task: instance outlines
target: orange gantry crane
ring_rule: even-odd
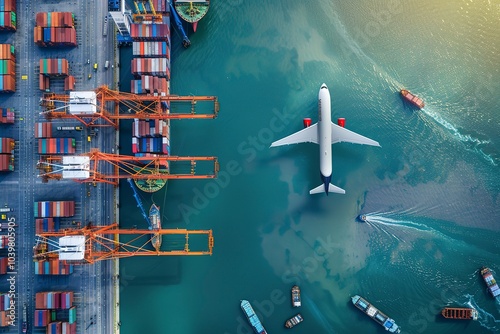
[[[157,180],[180,179],[199,179],[216,178],[219,170],[219,165],[217,157],[192,157],[168,156],[158,156],[138,157],[104,153],[94,149],[90,152],[79,155],[78,157],[88,157],[88,163],[80,165],[63,165],[64,156],[41,156],[36,166],[40,171],[39,177],[45,182],[50,179],[54,179],[58,180],[64,178],[65,171],[79,171],[77,178],[74,173],[67,178],[83,183],[86,182],[100,182],[114,185],[118,185],[120,179],[129,178],[136,180]],[[200,173],[196,172],[201,169]]]
[[[81,229],[69,229],[57,232],[44,232],[37,235],[37,242],[34,248],[34,257],[36,261],[47,259],[57,259],[74,264],[91,264],[98,261],[136,256],[212,255],[214,243],[212,230],[161,229],[155,230],[121,229],[116,223],[106,226],[93,226],[89,225]],[[154,249],[151,242],[152,233],[159,235],[162,240],[162,249]],[[189,241],[190,237],[200,239],[195,241],[200,250],[192,250]]]
[[[98,127],[111,126],[118,128],[120,119],[191,119],[216,118],[219,111],[219,104],[216,96],[190,96],[168,95],[164,96],[158,95],[142,95],[117,91],[111,89],[106,86],[101,86],[95,90],[95,96],[83,98],[84,92],[72,92],[68,95],[51,93],[45,93],[40,100],[40,104],[43,108],[42,112],[47,119],[75,119],[90,127]],[[202,113],[196,113],[197,102],[213,102],[213,109]],[[82,110],[87,106],[89,110]]]

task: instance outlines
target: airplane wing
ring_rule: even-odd
[[[306,142],[310,142],[318,144],[318,134],[317,123],[314,124],[297,132],[279,140],[272,143],[271,146],[272,147],[299,143]]]
[[[337,125],[332,122],[331,126],[332,140],[332,144],[342,142],[347,142],[351,143],[368,145],[375,146],[381,146],[378,142],[363,136]]]

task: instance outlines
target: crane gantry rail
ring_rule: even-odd
[[[220,108],[218,100],[216,96],[211,96],[145,95],[116,91],[111,89],[106,86],[100,86],[95,91],[95,105],[91,103],[91,107],[95,108],[95,112],[69,112],[71,104],[70,95],[50,93],[45,93],[40,100],[40,105],[43,109],[42,112],[47,119],[76,119],[86,126],[95,127],[111,126],[118,128],[119,124],[119,120],[139,118],[142,119],[199,119],[216,118]],[[209,102],[213,103],[213,109],[208,113],[196,113],[196,106],[198,102]],[[171,108],[171,103],[178,103],[189,104],[189,112],[177,112]],[[78,98],[78,92],[72,92],[73,99]]]
[[[151,230],[129,229],[120,229],[117,223],[105,226],[87,226],[81,229],[69,229],[57,232],[45,232],[38,234],[37,244],[34,248],[34,259],[37,260],[56,258],[61,260],[60,253],[64,251],[64,247],[60,248],[57,241],[53,239],[71,236],[84,238],[83,260],[67,262],[74,264],[91,264],[98,261],[136,256],[175,256],[212,255],[214,240],[212,230],[163,229],[155,230],[154,233],[160,235],[163,239],[163,249],[156,250],[152,248],[150,241],[152,236]],[[198,235],[206,238],[206,248],[198,250],[191,250],[189,239]],[[125,240],[125,236],[131,237],[130,240],[119,241],[121,235]]]
[[[201,179],[216,178],[219,170],[219,165],[217,157],[192,157],[170,156],[160,156],[138,157],[104,153],[94,149],[91,152],[80,155],[80,157],[85,156],[89,158],[89,162],[88,166],[71,166],[72,171],[77,170],[89,172],[88,177],[82,178],[73,178],[75,181],[83,183],[88,182],[100,182],[114,185],[118,185],[120,179],[130,178],[136,180],[157,180],[180,179]],[[50,156],[41,156],[37,164],[37,168],[41,171],[39,175],[45,183],[49,179],[62,179],[65,168],[62,164],[63,156],[48,155]],[[197,169],[201,169],[204,167],[208,171],[197,174]],[[209,166],[197,166],[202,162],[207,162]],[[174,166],[174,164],[181,164],[185,164],[180,166]],[[177,169],[181,170],[178,172],[174,171]],[[112,166],[112,169],[105,166]]]

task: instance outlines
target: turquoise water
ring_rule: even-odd
[[[217,95],[222,106],[218,119],[171,121],[173,155],[218,155],[222,170],[217,181],[189,180],[169,182],[168,191],[142,196],[145,203],[157,202],[162,208],[164,228],[213,229],[215,240],[214,254],[210,257],[128,259],[121,261],[121,329],[123,334],[150,333],[196,334],[201,333],[239,334],[251,332],[238,305],[241,298],[250,300],[269,333],[285,333],[284,321],[300,311],[305,321],[293,330],[299,333],[381,333],[386,332],[351,305],[349,296],[360,294],[393,318],[405,333],[479,333],[500,332],[500,301],[489,297],[477,271],[483,264],[492,268],[500,278],[500,176],[500,98],[500,1],[359,1],[353,2],[324,0],[309,2],[295,0],[257,1],[215,1],[191,38],[192,47],[184,51],[177,43],[173,49],[171,92],[176,94]],[[332,119],[345,116],[347,128],[379,141],[382,148],[344,144],[333,145],[333,183],[347,190],[345,195],[309,196],[308,190],[320,184],[317,146],[306,144],[268,149],[271,142],[301,129],[303,116],[317,121],[317,93],[322,82],[328,84],[332,98]],[[476,322],[446,321],[439,316],[441,308],[448,305],[477,307],[480,319]],[[130,226],[142,220],[127,185],[121,187],[121,225]],[[397,92],[404,87],[423,98],[427,106],[418,112],[402,102]],[[291,309],[290,291],[293,284],[301,285],[303,305],[300,309]],[[368,215],[369,223],[357,223],[354,218],[361,212]]]

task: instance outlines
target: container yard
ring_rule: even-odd
[[[126,97],[103,103],[102,86],[117,92],[120,81],[120,68],[132,65],[131,91],[139,96],[170,96],[170,14],[167,2],[155,0],[143,3],[146,10],[152,13],[151,6],[156,8],[155,14],[146,14],[147,18],[153,17],[156,23],[152,25],[145,20],[131,24],[130,57],[122,67],[117,44],[116,27],[107,14],[107,2],[58,2],[54,11],[54,2],[23,2],[23,20],[17,21],[15,1],[0,1],[0,30],[17,30],[17,34],[6,34],[0,46],[0,92],[11,93],[22,87],[17,94],[0,95],[0,123],[2,134],[0,157],[0,171],[12,171],[2,174],[0,200],[5,206],[2,210],[1,231],[15,234],[16,246],[15,268],[9,268],[9,258],[0,256],[0,274],[16,271],[16,324],[2,329],[2,333],[79,333],[104,334],[120,332],[119,290],[122,286],[117,258],[132,256],[125,252],[119,256],[114,252],[102,257],[88,257],[98,252],[85,252],[83,260],[64,260],[72,243],[63,243],[59,248],[58,238],[69,233],[87,233],[85,247],[96,241],[99,227],[111,228],[119,219],[119,180],[95,180],[86,167],[107,162],[103,157],[88,159],[89,153],[98,152],[112,161],[118,161],[125,151],[132,159],[142,159],[139,170],[156,158],[161,158],[160,179],[134,180],[147,192],[156,191],[166,184],[165,175],[170,177],[170,120],[163,116],[170,113],[171,100],[165,99],[152,118],[140,113],[137,107],[127,113],[126,131],[116,119],[94,116],[102,102],[110,112],[120,104],[120,113],[127,104]],[[213,242],[211,231],[199,230],[188,238],[188,232],[175,228],[168,233],[179,233],[171,244],[166,236],[156,235],[157,240],[166,238],[162,247],[179,246],[179,250],[160,249],[148,255],[210,255]],[[191,250],[186,240],[200,234],[208,236],[209,251]],[[213,175],[196,176],[196,164],[191,157],[185,157],[186,172],[179,173],[178,178],[209,178]],[[196,99],[185,103],[189,111],[177,118],[193,118]],[[63,177],[76,173],[83,179],[90,174],[89,180],[79,183]],[[115,177],[119,172],[104,165],[99,172]],[[9,237],[0,235],[0,249],[9,248]],[[9,326],[5,311],[0,311],[0,325]],[[214,115],[218,110],[218,103],[211,97],[202,97],[200,101],[214,101]],[[124,151],[120,146],[117,129],[127,143]],[[46,173],[59,181],[47,183]],[[9,285],[0,283],[0,291],[8,291]],[[135,230],[116,228],[125,233],[135,233]],[[77,90],[70,104],[69,91]],[[57,171],[64,166],[71,170]],[[130,176],[137,177],[137,168]],[[185,245],[176,241],[186,239]]]

